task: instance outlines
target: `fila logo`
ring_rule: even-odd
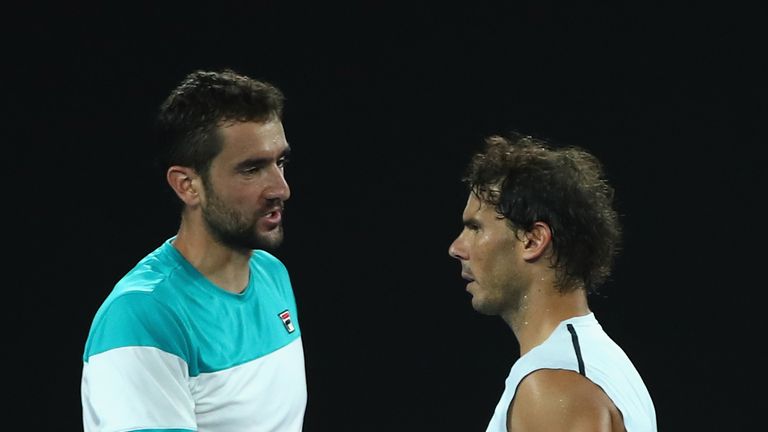
[[[282,321],[288,333],[292,333],[296,330],[291,320],[290,313],[287,309],[282,312],[278,314],[278,315]]]

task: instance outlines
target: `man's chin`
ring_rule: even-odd
[[[262,249],[271,251],[276,249],[283,244],[283,231],[281,226],[269,232],[259,235],[255,240],[255,245],[254,249]]]
[[[472,296],[472,306],[475,311],[481,314],[490,316],[494,316],[499,314],[498,309],[493,303],[488,301],[478,296]]]
[[[248,252],[252,250],[260,249],[270,251],[277,249],[283,243],[283,236],[282,229],[276,229],[266,233],[259,233],[249,236],[243,234],[229,237],[219,236],[219,242],[234,250],[240,250],[244,252]]]

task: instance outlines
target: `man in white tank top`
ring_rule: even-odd
[[[471,295],[473,308],[483,314],[500,316],[511,328],[519,344],[521,357],[513,365],[505,384],[505,389],[487,427],[487,432],[545,431],[606,431],[655,432],[657,428],[654,404],[640,375],[626,354],[604,331],[588,305],[587,294],[601,285],[609,275],[621,238],[621,228],[613,203],[613,189],[606,180],[600,162],[591,154],[581,148],[556,146],[536,138],[514,134],[506,137],[493,136],[486,139],[485,148],[471,159],[464,180],[470,191],[463,215],[463,230],[449,248],[450,255],[461,262],[462,277],[468,281],[466,289]]]

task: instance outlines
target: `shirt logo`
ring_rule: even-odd
[[[288,333],[292,333],[296,330],[293,324],[291,319],[289,310],[286,309],[278,314],[278,315],[282,321]]]

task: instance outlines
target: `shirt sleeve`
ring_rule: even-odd
[[[196,431],[194,403],[189,386],[188,352],[184,330],[178,318],[148,295],[137,293],[122,296],[112,301],[97,314],[86,344],[81,385],[84,431],[88,432],[97,431],[101,432],[143,430],[161,430]]]

